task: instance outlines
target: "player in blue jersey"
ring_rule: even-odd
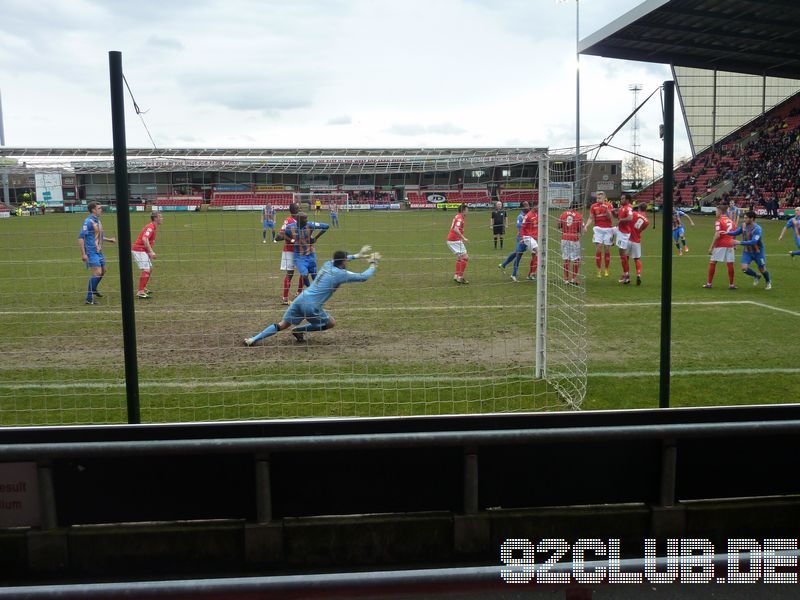
[[[369,267],[361,273],[350,272],[346,268],[348,261],[360,258],[365,258],[372,248],[364,246],[359,253],[352,255],[340,250],[334,253],[333,260],[325,263],[312,284],[301,293],[284,313],[280,322],[271,324],[260,333],[243,341],[244,345],[250,346],[287,328],[291,325],[298,325],[305,320],[306,324],[294,328],[291,332],[298,342],[304,341],[304,333],[332,329],[336,323],[335,319],[324,310],[324,304],[341,284],[366,281],[373,275],[377,267],[380,256],[377,252],[369,255]]]
[[[302,283],[307,287],[316,276],[317,271],[316,264],[315,243],[330,227],[327,223],[309,222],[306,214],[301,212],[296,215],[297,222],[287,225],[284,236],[290,243],[294,244],[294,258],[295,268],[298,272]]]
[[[85,303],[91,305],[98,304],[94,298],[104,296],[97,289],[100,282],[106,272],[105,258],[102,251],[104,241],[116,244],[116,239],[112,237],[106,237],[103,232],[103,228],[99,218],[102,213],[102,207],[97,201],[91,201],[87,206],[90,216],[85,219],[78,237],[78,244],[81,251],[81,257],[86,267],[93,272],[89,280]]]
[[[334,200],[330,204],[330,210],[331,226],[337,228],[339,227],[338,210],[338,206]]]
[[[800,207],[795,209],[795,215],[787,223],[784,229],[783,228],[779,237],[779,241],[783,239],[783,237],[787,230],[791,230],[792,231],[797,249],[789,252],[790,257],[800,256]]]
[[[262,237],[262,243],[266,243],[267,230],[269,229],[271,233],[271,238],[273,242],[276,242],[275,238],[276,234],[275,229],[275,209],[271,204],[267,204],[263,207],[261,217],[263,226]]]
[[[731,221],[735,228],[739,226],[740,217],[744,210],[737,207],[735,199],[731,198],[729,201],[726,211],[726,215]]]
[[[695,225],[690,216],[685,212],[679,209],[673,209],[672,218],[672,230],[673,240],[679,255],[690,252],[686,244],[685,231],[681,220],[684,216],[689,221],[693,227]],[[681,249],[681,244],[683,245],[683,249]]]
[[[497,266],[503,270],[513,261],[513,270],[511,279],[516,282],[518,269],[521,258],[527,249],[527,247],[522,239],[521,230],[525,216],[530,209],[529,203],[525,200],[520,206],[520,213],[517,217],[516,221],[517,233],[515,250],[511,252],[507,258]]]
[[[766,269],[766,262],[765,251],[761,226],[756,223],[756,213],[751,210],[744,213],[744,224],[737,228],[722,234],[733,236],[743,235],[742,241],[734,240],[734,245],[740,245],[743,249],[741,260],[741,271],[754,278],[754,287],[760,282],[762,274],[766,282],[765,289],[770,290],[772,286],[771,276]],[[760,274],[750,268],[750,262],[755,262]]]

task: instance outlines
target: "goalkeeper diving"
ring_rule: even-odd
[[[304,341],[304,333],[332,329],[336,323],[335,319],[324,310],[323,305],[341,284],[366,281],[374,274],[381,256],[378,252],[371,253],[371,246],[364,246],[356,255],[349,255],[343,250],[334,251],[333,260],[325,263],[310,286],[303,290],[284,313],[280,322],[271,324],[260,333],[243,341],[245,346],[251,346],[261,340],[284,330],[293,325],[292,334],[298,342]],[[348,261],[366,257],[369,261],[369,267],[361,273],[354,273],[346,269]],[[304,325],[299,324],[306,321]]]

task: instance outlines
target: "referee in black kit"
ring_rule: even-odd
[[[497,249],[498,245],[498,239],[499,237],[500,247],[502,250],[505,231],[507,224],[507,214],[503,207],[502,202],[497,201],[495,205],[495,209],[491,214],[491,224],[493,232],[494,244],[494,248]]]

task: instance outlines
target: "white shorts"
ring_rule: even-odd
[[[620,250],[624,250],[628,249],[630,242],[630,234],[617,231],[616,236],[616,245]]]
[[[141,251],[132,251],[132,255],[139,269],[143,271],[150,271],[152,268],[152,263],[150,258],[147,252]]]
[[[615,231],[615,227],[603,227],[593,226],[593,243],[609,246],[613,245],[613,239]]]
[[[735,259],[735,255],[734,248],[730,247],[724,247],[720,248],[714,248],[711,255],[710,262],[720,262],[733,263]]]
[[[581,246],[580,241],[570,240],[561,240],[561,251],[563,260],[572,261],[579,261],[581,258]]]
[[[641,247],[641,243],[637,242],[629,242],[629,252],[628,254],[630,258],[635,259],[640,259],[642,256]]]
[[[462,241],[447,241],[448,246],[453,253],[457,255],[466,254],[467,252],[465,245]]]
[[[294,255],[294,251],[282,251],[280,269],[286,271],[295,269]]]
[[[525,244],[526,248],[532,252],[535,252],[538,247],[538,243],[537,243],[536,239],[531,236],[523,236],[522,241]]]

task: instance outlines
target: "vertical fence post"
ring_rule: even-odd
[[[659,408],[668,408],[670,403],[670,366],[672,275],[671,218],[673,206],[673,157],[674,135],[674,81],[664,81],[664,91],[663,189],[662,252],[661,312]]]
[[[136,333],[133,292],[130,223],[128,191],[127,162],[125,127],[123,77],[121,52],[110,51],[109,58],[113,145],[119,258],[123,337],[128,423],[135,424],[140,423],[140,408],[136,346]]]

